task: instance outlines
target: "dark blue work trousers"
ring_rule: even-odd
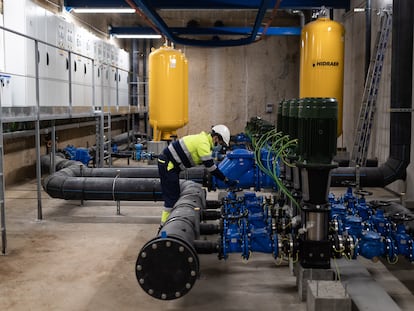
[[[164,200],[164,206],[167,208],[173,208],[174,204],[176,203],[180,196],[180,187],[179,176],[181,169],[175,165],[172,169],[168,170],[168,166],[169,160],[164,154],[160,154],[158,158],[158,168],[161,186],[162,196]]]

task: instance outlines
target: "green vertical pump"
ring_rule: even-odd
[[[277,115],[277,132],[282,132],[283,128],[283,117],[282,113],[283,109],[283,104],[285,100],[281,100],[278,104]]]
[[[298,152],[303,162],[312,163],[319,163],[330,164],[335,156],[337,147],[337,125],[338,105],[336,99],[332,98],[304,98],[299,101],[298,108],[298,137],[300,142]]]
[[[282,121],[281,130],[284,135],[287,135],[289,131],[289,112],[290,102],[289,100],[285,100],[282,104]]]
[[[293,189],[300,189],[300,181],[298,168],[293,165],[298,159],[297,150],[297,145],[293,145],[288,152],[286,159],[289,164],[285,166],[285,173],[286,185],[288,189],[291,189],[292,195],[296,196],[299,192],[292,192]],[[287,132],[283,134],[287,134],[291,140],[298,138],[298,107],[299,99],[290,99],[287,104],[285,109],[287,124],[286,126]]]
[[[289,101],[288,124],[288,133],[291,139],[297,139],[298,137],[298,108],[299,100],[297,99],[292,99]]]
[[[299,158],[296,163],[297,167],[300,169],[302,198],[301,213],[302,222],[306,229],[300,240],[300,261],[302,266],[306,268],[330,268],[331,248],[331,244],[328,238],[329,205],[328,198],[330,179],[330,171],[338,165],[332,161],[336,153],[337,139],[338,101],[333,98],[301,98],[298,104],[298,154]]]

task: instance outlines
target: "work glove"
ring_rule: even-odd
[[[230,179],[226,177],[224,181],[226,185],[230,188],[234,188],[237,187],[237,186],[239,182],[236,180]]]

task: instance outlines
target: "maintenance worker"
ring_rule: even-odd
[[[163,225],[169,216],[172,209],[180,196],[180,188],[179,177],[180,171],[198,165],[203,164],[212,175],[225,182],[227,186],[232,187],[237,186],[237,181],[228,179],[215,164],[213,160],[212,153],[213,148],[219,144],[224,144],[228,145],[230,140],[230,132],[227,126],[223,125],[217,125],[212,127],[211,133],[203,132],[197,134],[185,136],[180,139],[173,142],[167,147],[163,151],[158,157],[158,168],[160,179],[162,194],[164,201],[164,207],[161,218],[161,225]]]

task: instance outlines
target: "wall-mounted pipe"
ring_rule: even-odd
[[[388,159],[385,163],[378,167],[364,167],[357,169],[354,167],[342,167],[332,170],[331,175],[331,186],[343,186],[343,181],[356,181],[359,169],[360,179],[360,186],[371,187],[383,187],[391,183],[396,180],[406,178],[406,169],[410,162],[411,134],[412,86],[413,44],[413,30],[414,2],[409,0],[393,0],[392,48],[391,89],[390,146],[390,154]]]

